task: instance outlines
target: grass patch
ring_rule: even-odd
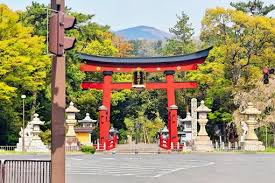
[[[88,154],[94,154],[96,152],[96,148],[92,146],[81,146],[81,152]]]
[[[266,148],[264,152],[266,152],[275,153],[275,148],[273,147],[268,147],[270,148]]]

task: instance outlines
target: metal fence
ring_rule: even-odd
[[[2,172],[3,168],[1,167],[3,167],[2,162],[2,160],[0,160],[0,183],[3,183],[3,177]]]
[[[0,146],[0,151],[14,151],[16,147],[17,146]]]
[[[51,164],[49,160],[4,160],[6,161],[1,161],[0,168],[1,169],[0,174],[0,183],[50,183],[50,170]]]
[[[65,146],[65,151],[68,152],[76,152],[80,150],[81,149],[77,146]]]

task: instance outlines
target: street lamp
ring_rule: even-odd
[[[22,129],[22,152],[26,151],[25,150],[25,103],[26,95],[21,95],[21,99],[23,100],[23,114]]]

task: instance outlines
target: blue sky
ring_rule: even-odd
[[[239,0],[66,0],[66,5],[74,10],[97,15],[95,16],[95,21],[101,24],[106,24],[110,25],[112,30],[118,30],[130,27],[141,25],[151,26],[168,32],[169,27],[172,27],[176,22],[176,14],[180,14],[183,11],[190,16],[190,21],[195,29],[196,34],[198,35],[200,30],[200,22],[207,8],[213,8],[218,6],[223,7],[229,7],[229,3],[233,1],[241,1]],[[8,5],[15,10],[23,10],[26,6],[31,4],[32,0],[0,0],[0,2]],[[262,0],[268,4],[275,4],[275,0]],[[36,0],[37,2],[44,3],[50,3],[50,0]],[[270,16],[275,17],[274,11]]]

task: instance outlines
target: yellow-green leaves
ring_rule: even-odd
[[[28,91],[32,92],[37,91],[44,89],[45,85],[46,76],[49,71],[50,65],[50,59],[43,51],[45,48],[45,39],[42,37],[32,35],[32,28],[24,27],[19,21],[19,17],[17,13],[12,11],[8,7],[4,5],[0,5],[0,77],[1,81],[0,88],[0,98],[7,100],[11,97],[19,94],[21,94],[17,92]]]
[[[203,27],[201,35],[201,39],[207,43],[216,47],[212,52],[209,58],[209,61],[213,62],[224,63],[225,77],[231,81],[233,86],[237,86],[241,88],[247,88],[247,85],[252,84],[254,79],[260,77],[259,72],[260,69],[265,66],[275,66],[275,58],[273,54],[275,41],[275,29],[274,18],[270,18],[262,16],[251,16],[243,12],[230,9],[218,8],[207,10],[202,22]],[[269,56],[265,55],[270,52]]]

